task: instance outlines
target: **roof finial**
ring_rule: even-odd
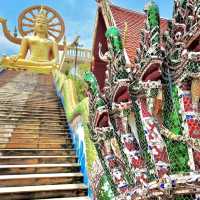
[[[145,13],[147,10],[149,10],[150,7],[155,6],[153,7],[158,7],[154,0],[149,0],[151,1],[147,2],[144,8]]]
[[[17,37],[18,35],[18,31],[16,26],[15,25],[14,32],[14,36]]]
[[[96,0],[97,4],[98,3],[104,2],[103,1],[108,3],[111,4],[113,2],[110,0]]]
[[[128,24],[126,21],[124,24],[124,30],[123,41],[123,45],[125,48],[126,44],[127,37],[128,29]]]

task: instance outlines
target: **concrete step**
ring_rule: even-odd
[[[32,125],[36,126],[52,124],[52,126],[58,125],[62,126],[60,125],[66,125],[65,120],[53,119],[51,119],[47,121],[45,121],[45,119],[34,118],[33,120],[32,116],[28,116],[28,117],[23,119],[21,118],[9,118],[9,116],[7,116],[3,118],[1,116],[0,121],[1,119],[0,123],[2,127],[3,125],[7,126],[11,125],[11,123],[12,121],[12,124],[17,125]]]
[[[36,110],[32,108],[33,109],[23,108],[21,110],[18,108],[12,108],[12,112],[15,113],[19,113],[19,114],[23,113],[30,114],[45,113],[48,114],[50,111],[50,113],[59,114],[59,115],[62,114],[60,115],[65,116],[65,114],[62,108],[62,111],[60,108],[59,110],[57,109],[51,110],[53,109],[48,110],[40,109]],[[1,111],[5,112],[9,112],[10,111],[10,107],[6,108],[4,107],[0,107]]]
[[[31,122],[33,123],[29,122],[24,122],[24,121],[22,122],[18,120],[17,122],[16,120],[16,125],[18,125],[23,126],[28,128],[30,127],[32,128],[33,126],[41,128],[42,127],[48,126],[50,128],[54,128],[58,129],[59,128],[64,129],[66,128],[66,124],[56,124],[51,122],[47,123],[37,123]],[[8,122],[3,122],[1,119],[0,124],[0,126],[4,126],[8,127],[10,123]],[[15,124],[12,120],[12,125]]]
[[[66,126],[60,125],[55,126],[51,126],[50,123],[45,125],[35,125],[31,124],[33,125],[20,124],[22,123],[18,121],[16,124],[14,123],[13,122],[11,127],[10,124],[0,124],[0,127],[4,129],[8,130],[11,129],[12,131],[14,127],[17,131],[21,130],[21,131],[25,130],[24,131],[28,130],[39,131],[46,131],[51,130],[52,133],[52,130],[56,130],[54,131],[61,130],[59,131],[65,133],[67,130]]]
[[[0,165],[0,175],[5,175],[5,174],[9,175],[20,174],[29,174],[34,173],[38,174],[43,173],[72,173],[79,172],[80,170],[80,164],[76,163],[63,163],[59,164],[35,164],[21,165],[23,164],[17,165]]]
[[[55,116],[49,117],[51,116],[25,116],[17,115],[19,116],[15,115],[9,115],[9,117],[7,113],[6,115],[4,115],[0,116],[0,120],[3,120],[4,118],[4,122],[6,120],[11,122],[11,121],[15,122],[14,121],[27,119],[27,118],[35,120],[38,119],[36,120],[41,120],[41,121],[45,120],[49,121],[51,120],[55,122],[56,121],[63,121],[67,119],[65,117]]]
[[[83,184],[61,184],[57,185],[43,185],[33,186],[13,187],[9,187],[1,188],[0,191],[0,199],[3,200],[22,200],[44,198],[51,198],[76,197],[87,196],[87,186]]]
[[[24,116],[24,119],[22,118],[23,116],[21,116],[20,120],[23,122],[24,122],[28,123],[32,121],[32,122],[36,123],[39,122],[44,123],[45,121],[45,117],[44,119],[40,119],[36,118],[33,119],[29,116],[25,118]],[[46,122],[62,123],[64,123],[66,121],[66,117],[61,117],[60,115],[56,115],[58,116],[62,118],[63,119],[57,118],[59,117],[54,118],[46,119]],[[3,118],[1,116],[1,121],[5,123],[5,122],[9,122],[8,116],[7,116]],[[12,122],[17,121],[19,120],[19,118],[16,117],[12,119],[14,121]],[[5,113],[4,114],[5,116]]]
[[[56,118],[61,119],[66,119],[66,116],[64,115],[55,114],[51,113],[53,114],[43,113],[33,114],[25,113],[27,114],[23,113],[18,114],[12,113],[12,114],[8,112],[9,113],[2,113],[1,111],[0,116],[0,118],[11,118],[15,119],[16,118],[26,118],[31,116],[32,117],[38,119],[58,119]]]
[[[18,134],[20,133],[15,134],[17,133],[10,134],[12,133],[4,134],[0,134],[0,140],[6,138],[11,139],[9,138],[15,139],[13,138],[20,139],[42,139],[40,140],[47,139],[70,139],[71,137],[70,135],[66,133],[60,134],[48,134],[50,135],[45,134],[41,134],[38,132],[39,133],[34,132],[32,133],[22,133]]]
[[[24,143],[29,144],[27,143],[36,144],[40,143],[38,144],[54,143],[66,144],[70,144],[72,143],[72,139],[68,138],[47,138],[49,137],[43,138],[42,137],[36,138],[21,138],[11,137],[9,140],[10,143]],[[0,139],[0,144],[3,143],[5,142],[1,142],[1,140]]]
[[[71,156],[76,154],[74,149],[0,149],[0,156],[56,156],[61,155],[59,156],[64,156],[66,155]]]
[[[1,187],[20,186],[26,186],[43,185],[47,185],[52,184],[50,185],[57,184],[72,184],[80,183],[83,181],[83,177],[82,173],[77,173],[79,172],[75,173],[60,173],[42,174],[30,174],[12,175],[1,175],[0,178],[0,189],[1,191]]]
[[[55,131],[50,131],[52,130],[46,131],[38,131],[40,130],[32,131],[30,128],[29,130],[23,131],[16,131],[15,129],[14,133],[5,133],[5,129],[2,133],[0,129],[0,137],[10,137],[14,134],[17,135],[21,136],[19,135],[23,136],[23,135],[27,137],[34,135],[37,135],[35,136],[39,135],[40,137],[44,137],[59,136],[59,135],[62,136],[70,136],[67,132]]]
[[[29,110],[25,110],[27,109],[22,107],[21,108],[19,107],[14,107],[13,105],[11,110],[10,107],[5,110],[3,110],[5,109],[0,107],[1,111],[2,110],[1,114],[4,115],[6,113],[12,112],[12,115],[16,114],[21,116],[22,115],[33,115],[31,114],[36,115],[41,114],[48,115],[50,113],[51,116],[55,116],[53,115],[65,117],[66,116],[64,111],[61,110],[61,108],[57,109],[53,109],[55,110],[53,112],[50,108],[50,111],[47,107],[46,109],[42,108],[34,109],[34,107],[29,107]],[[3,106],[5,106],[4,104]]]
[[[50,200],[89,200],[89,197],[73,197],[71,198],[51,198]],[[48,200],[50,199],[36,199],[39,200]]]
[[[15,129],[16,133],[18,131],[22,131],[33,130],[31,131],[37,130],[41,131],[45,132],[43,131],[54,132],[55,131],[56,133],[56,131],[60,132],[64,132],[62,133],[66,132],[67,129],[66,128],[56,127],[51,127],[50,129],[47,127],[33,127],[35,126],[31,127],[26,127],[25,125],[22,127],[16,127]]]
[[[4,165],[25,164],[41,164],[56,163],[54,164],[61,163],[76,163],[78,161],[76,156],[0,156],[0,165]]]
[[[0,146],[0,150],[3,149],[37,149],[35,148],[42,149],[51,149],[49,148],[56,149],[67,149],[75,147],[72,145],[74,144],[58,143],[51,143],[39,144],[41,143],[36,144],[18,143],[1,143]]]
[[[5,102],[7,103],[3,103],[0,105],[0,109],[2,108],[6,108],[10,109],[11,106],[15,108],[18,108],[19,110],[21,109],[25,109],[29,108],[29,110],[34,110],[32,111],[40,110],[44,111],[43,110],[51,112],[57,111],[61,109],[62,110],[64,109],[60,106],[56,105],[55,104],[50,106],[50,105],[43,106],[39,105],[31,105],[29,102],[29,106],[27,102],[25,106],[24,102],[23,104],[18,103],[20,104],[16,105],[14,104],[16,103]]]

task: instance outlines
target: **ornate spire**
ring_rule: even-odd
[[[96,0],[97,3],[105,2],[108,3],[112,3],[111,0]]]
[[[15,37],[15,39],[18,35],[18,31],[16,25],[14,29],[14,34],[13,34]]]
[[[146,12],[151,8],[153,8],[157,10],[159,10],[158,6],[157,5],[154,0],[151,0],[145,5],[144,10]]]

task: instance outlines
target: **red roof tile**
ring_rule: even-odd
[[[115,6],[116,5],[110,5],[111,11],[113,15],[115,22],[117,26],[121,31],[122,35],[124,33],[125,23],[127,23],[128,27],[127,37],[125,45],[125,48],[130,59],[131,63],[134,63],[135,56],[136,54],[136,50],[139,46],[140,42],[140,38],[141,30],[144,28],[146,16],[144,13],[142,13],[130,10]],[[167,28],[167,20],[165,19],[161,19],[161,32],[165,31]]]

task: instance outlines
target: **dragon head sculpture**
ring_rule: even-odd
[[[108,44],[111,49],[114,52],[114,56],[115,55],[122,52],[123,50],[123,46],[121,38],[121,35],[119,29],[113,26],[113,27],[108,28],[105,34],[106,37],[108,41]]]
[[[167,80],[170,73],[172,82],[182,84],[180,83],[190,78],[195,78],[200,76],[200,64],[199,66],[200,58],[200,25],[199,27],[200,19],[200,2],[196,0],[176,0],[174,5],[173,20],[169,23],[168,30],[164,34],[163,40],[164,42],[165,56],[166,58],[163,67],[163,79]]]
[[[146,5],[144,10],[147,15],[147,17],[145,27],[143,31],[142,29],[141,35],[141,39],[140,46],[137,50],[136,60],[135,58],[136,67],[138,70],[136,74],[137,77],[141,80],[145,82],[148,81],[155,81],[159,80],[161,76],[161,72],[160,68],[162,63],[162,59],[160,45],[160,19],[158,6],[153,2],[155,1],[151,1]]]
[[[89,103],[90,109],[90,121],[91,129],[93,130],[93,134],[92,139],[94,142],[98,142],[101,140],[105,140],[109,134],[108,135],[104,133],[106,132],[110,133],[112,128],[110,126],[110,120],[108,111],[108,107],[105,99],[101,96],[97,80],[96,79],[96,78],[92,72],[86,72],[84,75],[84,79],[85,81],[88,85],[90,93],[90,105]]]

